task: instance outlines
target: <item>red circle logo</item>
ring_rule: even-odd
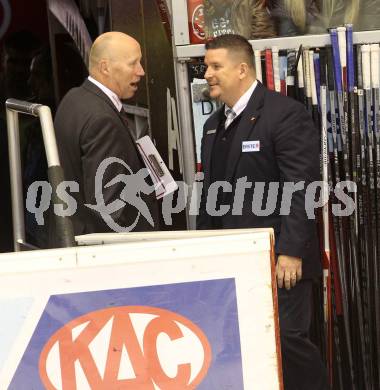
[[[205,34],[204,29],[205,25],[204,14],[204,8],[203,4],[200,4],[194,9],[192,17],[192,28],[195,35],[198,39],[205,39]]]
[[[188,319],[168,310],[142,306],[121,306],[90,312],[71,321],[58,330],[46,343],[40,355],[39,366],[40,377],[47,390],[72,390],[83,389],[102,390],[106,389],[183,390],[191,390],[196,388],[207,374],[212,358],[211,347],[203,331]]]

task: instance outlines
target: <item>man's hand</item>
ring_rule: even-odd
[[[301,258],[283,255],[278,255],[278,261],[276,267],[276,276],[277,274],[278,287],[281,288],[284,286],[288,291],[292,287],[294,287],[298,281],[302,279],[302,262]]]

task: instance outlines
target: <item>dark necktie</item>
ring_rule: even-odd
[[[130,127],[129,124],[130,120],[127,113],[124,109],[123,106],[120,111],[120,114],[123,119],[124,122],[128,128]]]

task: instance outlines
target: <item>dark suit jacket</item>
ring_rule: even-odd
[[[267,89],[259,82],[250,100],[243,113],[232,142],[228,158],[225,179],[232,184],[233,191],[224,193],[224,204],[233,204],[236,180],[246,177],[248,182],[252,183],[252,188],[246,190],[241,215],[235,215],[230,211],[222,217],[222,228],[274,227],[276,239],[276,253],[303,258],[303,276],[307,278],[319,275],[321,270],[319,255],[320,254],[315,219],[308,219],[305,209],[305,196],[307,184],[320,179],[319,168],[319,139],[317,131],[312,122],[310,116],[302,105],[294,100]],[[224,115],[224,106],[211,116],[205,123],[201,151],[201,158],[204,175],[204,184],[199,215],[197,221],[197,229],[209,229],[213,227],[212,220],[206,210],[206,199],[210,183],[210,171],[212,150],[216,133],[211,130],[217,129]],[[281,183],[274,212],[266,216],[252,213],[252,201],[256,182],[266,183],[266,190],[270,182]],[[283,186],[284,182],[298,182],[305,181],[305,190],[294,192],[289,215],[280,215],[280,210]],[[260,141],[260,151],[242,152],[242,141]],[[265,190],[261,209],[265,209],[268,194]]]
[[[57,111],[54,124],[61,163],[63,167],[66,180],[76,181],[79,185],[79,193],[72,193],[78,204],[78,209],[72,218],[76,235],[97,232],[107,232],[111,231],[99,213],[84,206],[84,204],[96,204],[95,193],[95,176],[99,165],[106,157],[115,157],[124,161],[134,173],[145,167],[138,152],[136,145],[124,119],[109,98],[98,87],[87,79],[80,87],[72,89],[65,95]],[[113,163],[106,169],[103,179],[102,191],[106,205],[120,197],[120,193],[124,188],[124,183],[119,183],[106,188],[103,186],[119,174],[129,175],[128,170],[120,164]],[[158,209],[154,194],[148,195],[141,194],[143,199],[147,205],[154,221],[153,228],[142,215],[139,219],[133,231],[144,231],[158,228]],[[132,226],[139,212],[134,206],[128,205],[113,213],[112,217],[115,222],[124,227]]]

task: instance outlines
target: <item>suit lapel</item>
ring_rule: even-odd
[[[129,133],[133,141],[134,141],[134,139],[126,122],[126,121],[121,112],[119,112],[114,104],[108,96],[97,86],[93,83],[87,79],[83,82],[83,87],[96,95],[101,99],[115,112],[124,126],[128,129],[128,133]]]
[[[224,115],[224,105],[223,105],[209,123],[206,129],[203,137],[204,159],[204,165],[203,170],[205,173],[204,182],[207,187],[210,183],[211,158],[214,144],[214,143],[218,128],[223,115]]]
[[[118,114],[120,114],[119,113],[113,102],[111,100],[99,87],[87,79],[82,83],[83,88],[84,88],[98,96],[101,99],[108,105]]]
[[[117,109],[109,97],[99,88],[93,83],[90,80],[86,79],[82,85],[84,88],[93,93],[101,99],[112,108],[112,109],[119,118],[122,124],[128,129],[128,133],[131,137],[132,141],[135,142],[132,134],[122,113],[119,111]]]
[[[241,156],[242,150],[242,143],[248,139],[254,128],[259,118],[264,99],[265,89],[259,81],[247,105],[242,114],[242,117],[236,130],[236,133],[233,139],[228,158],[226,172],[226,181],[232,182],[231,181],[236,170],[236,167]]]
[[[113,103],[107,95],[99,88],[93,83],[87,79],[82,84],[83,88],[84,88],[98,96],[101,99],[108,105],[111,107],[111,108],[119,118],[129,135],[133,146],[140,161],[143,162],[140,153],[137,148],[134,138],[121,112],[119,112]]]

